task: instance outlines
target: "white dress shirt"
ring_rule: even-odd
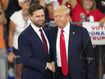
[[[43,29],[41,28],[43,27],[39,28],[36,26],[31,22],[31,25],[34,30],[37,34],[41,40],[42,42],[41,34],[40,36],[40,31],[38,30],[42,29],[42,31],[46,40],[48,48],[48,52],[49,50],[49,46],[50,48],[49,42],[45,33]]]
[[[61,67],[61,62],[60,49],[60,38],[61,30],[63,29],[59,28],[58,29],[57,37],[56,46],[56,50],[57,62],[57,66],[60,67]],[[69,22],[63,30],[65,31],[63,33],[65,38],[66,50],[66,54],[68,60],[68,49],[69,37],[70,28],[70,24]]]

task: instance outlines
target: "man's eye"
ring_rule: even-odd
[[[38,15],[40,16],[35,16],[38,17],[44,17],[44,15]]]

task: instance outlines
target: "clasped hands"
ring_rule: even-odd
[[[47,69],[48,69],[53,72],[55,72],[55,66],[53,60],[51,63],[47,62]]]

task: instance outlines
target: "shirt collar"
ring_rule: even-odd
[[[40,28],[41,30],[42,28],[43,27],[39,28],[31,22],[31,25],[34,30],[34,31],[39,32]]]
[[[62,29],[65,31],[63,32],[68,33],[70,28],[70,23],[68,22],[66,26]],[[58,28],[58,32],[59,31],[63,30],[60,28]]]

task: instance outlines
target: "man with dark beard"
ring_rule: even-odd
[[[44,8],[40,5],[36,4],[32,4],[29,9],[29,12],[31,24],[21,33],[18,40],[19,48],[19,54],[20,54],[23,65],[23,79],[52,79],[52,71],[53,73],[55,69],[54,68],[53,62],[50,63],[49,60],[49,52],[50,54],[49,49],[50,47],[49,42],[47,38],[47,35],[44,29],[43,28],[45,20]]]

